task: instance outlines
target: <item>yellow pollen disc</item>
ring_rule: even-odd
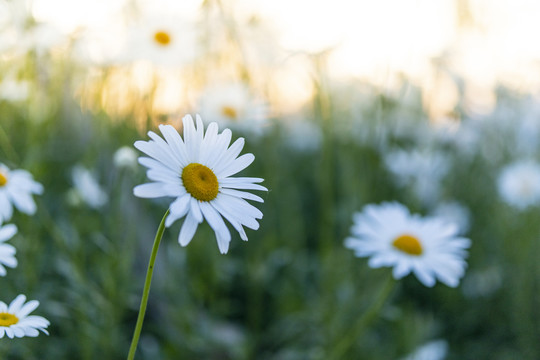
[[[157,31],[154,35],[154,39],[159,45],[163,46],[167,46],[171,42],[171,38],[169,34],[167,32],[163,31]]]
[[[1,171],[0,173],[0,187],[6,185],[7,183],[7,178]]]
[[[417,256],[422,254],[423,250],[420,241],[416,237],[409,235],[401,235],[394,240],[392,244],[395,248],[408,254]]]
[[[211,201],[218,195],[219,185],[217,177],[211,169],[201,164],[196,163],[192,163],[184,167],[181,176],[184,187],[193,197],[200,201]]]
[[[4,313],[0,313],[0,326],[4,326],[7,327],[18,323],[19,321],[19,319],[14,315],[10,313],[8,313],[2,312]]]
[[[238,115],[238,114],[235,108],[230,106],[223,106],[221,110],[222,115],[229,118],[233,119],[237,119]]]

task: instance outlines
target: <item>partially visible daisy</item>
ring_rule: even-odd
[[[448,172],[450,168],[450,164],[449,160],[445,154],[436,151],[418,150],[407,151],[403,150],[394,150],[385,154],[385,165],[390,172],[395,175],[396,180],[400,186],[411,186],[419,199],[428,204],[434,203],[439,196],[441,181]]]
[[[221,125],[250,132],[256,135],[262,134],[268,127],[268,106],[261,99],[257,99],[252,93],[246,84],[238,82],[232,82],[212,86],[206,89],[200,97],[199,102],[200,111],[202,116]]]
[[[152,140],[148,141],[136,141],[135,147],[150,157],[139,157],[139,163],[148,168],[147,175],[153,182],[136,186],[133,191],[137,197],[152,198],[168,196],[177,198],[170,204],[170,213],[164,225],[169,226],[178,219],[185,217],[178,239],[181,246],[186,246],[192,239],[200,223],[205,219],[214,231],[220,252],[227,253],[231,239],[231,235],[223,219],[224,217],[238,232],[243,241],[248,239],[243,226],[256,230],[259,226],[257,219],[262,219],[263,213],[245,200],[264,202],[261,197],[242,190],[268,190],[260,184],[263,178],[231,177],[248,166],[254,161],[254,154],[239,155],[244,145],[244,138],[239,138],[230,146],[232,134],[228,128],[219,135],[217,122],[210,123],[205,134],[201,118],[197,114],[195,126],[192,116],[188,115],[183,118],[183,140],[172,125],[160,125],[159,128],[165,140],[151,130],[148,134]]]
[[[32,215],[36,212],[36,205],[31,194],[43,194],[43,186],[39,183],[33,180],[32,176],[29,172],[20,169],[16,170],[11,170],[0,162],[0,223],[10,219],[13,214],[13,205],[20,211],[27,214]]]
[[[472,244],[469,239],[457,236],[458,227],[453,224],[445,222],[437,218],[422,218],[418,215],[410,213],[408,209],[401,204],[395,202],[378,205],[367,205],[362,212],[354,215],[354,224],[351,229],[352,237],[345,239],[345,246],[353,250],[358,257],[369,257],[369,266],[373,268],[386,267],[393,267],[393,277],[399,279],[413,272],[420,282],[429,287],[435,286],[436,279],[451,287],[456,287],[464,273],[467,265],[464,259],[467,255],[466,249]]]
[[[448,350],[448,345],[447,341],[441,339],[431,341],[423,345],[418,348],[411,354],[402,360],[445,360]]]
[[[511,164],[502,169],[497,180],[498,190],[500,197],[509,205],[519,210],[524,210],[529,207],[540,203],[540,165],[534,161],[528,160],[523,160]]]
[[[12,224],[7,224],[9,225],[0,226],[0,276],[5,276],[7,272],[6,271],[5,266],[12,268],[15,268],[17,265],[17,261],[15,257],[16,249],[11,245],[4,243],[13,237],[17,232],[17,227]]]
[[[469,231],[471,214],[469,209],[463,205],[458,202],[454,201],[444,202],[438,203],[434,209],[429,215],[440,218],[457,225],[459,229],[459,234],[463,234]]]
[[[131,147],[127,146],[123,146],[116,151],[113,156],[113,162],[116,167],[121,168],[132,168],[136,167],[137,163],[137,154],[135,150]]]
[[[10,338],[18,337],[19,338],[26,336],[30,337],[34,337],[38,336],[39,330],[48,335],[46,328],[51,324],[48,320],[40,316],[28,315],[39,306],[39,302],[36,300],[32,300],[26,303],[26,295],[19,295],[7,306],[4,302],[0,301],[0,338],[3,338],[5,334]]]
[[[86,204],[92,208],[97,209],[105,205],[108,201],[108,195],[99,184],[92,173],[87,169],[81,166],[75,166],[72,171],[72,180],[77,194]]]

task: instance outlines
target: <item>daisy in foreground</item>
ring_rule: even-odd
[[[128,355],[128,360],[134,359],[146,309],[155,260],[164,229],[179,219],[185,217],[178,239],[181,246],[186,246],[192,239],[200,223],[205,219],[215,233],[219,249],[222,254],[227,253],[231,239],[231,234],[223,218],[227,220],[239,234],[242,240],[248,240],[243,226],[255,230],[260,226],[256,219],[262,219],[263,213],[245,200],[263,202],[262,198],[244,190],[268,190],[259,184],[264,179],[245,177],[231,177],[250,165],[254,160],[254,154],[239,155],[244,145],[244,138],[239,138],[230,146],[232,132],[226,128],[220,135],[217,123],[210,123],[205,133],[201,118],[197,114],[195,126],[192,116],[188,115],[183,118],[183,138],[171,125],[159,125],[163,138],[150,130],[149,134],[151,141],[137,141],[134,146],[149,157],[139,157],[139,163],[148,168],[147,175],[152,182],[134,187],[134,195],[145,198],[170,197],[175,198],[166,212],[159,226],[154,242],[146,276],[139,313]]]
[[[437,279],[450,287],[456,287],[464,273],[467,265],[464,259],[467,255],[466,249],[471,245],[471,240],[458,236],[459,228],[452,223],[448,223],[437,218],[422,218],[418,215],[410,213],[405,206],[395,202],[378,205],[367,205],[362,212],[354,215],[354,224],[351,229],[352,237],[345,239],[345,246],[353,250],[357,257],[370,257],[368,265],[373,268],[386,267],[393,267],[393,277],[399,280],[411,272],[426,286],[433,287]]]
[[[15,257],[16,249],[11,245],[3,243],[12,238],[17,232],[17,228],[14,224],[9,224],[4,226],[0,226],[0,276],[5,276],[7,272],[6,271],[5,266],[13,268],[17,267],[17,261]]]
[[[26,296],[21,294],[16,297],[9,306],[0,300],[0,338],[3,338],[5,334],[10,338],[18,337],[19,338],[26,336],[30,337],[34,337],[38,336],[39,330],[48,335],[48,333],[46,329],[50,324],[48,320],[40,316],[28,315],[39,306],[39,302],[36,300],[31,300],[25,304]]]
[[[5,165],[0,163],[0,223],[5,221],[11,219],[13,212],[13,205],[20,211],[27,214],[32,215],[36,212],[36,205],[31,194],[42,194],[43,190],[43,186],[39,183],[33,180],[32,176],[29,172],[20,169],[16,170],[11,170]]]
[[[183,117],[183,140],[175,129],[169,125],[160,125],[159,128],[165,139],[150,131],[150,141],[136,141],[135,147],[150,157],[139,157],[139,163],[148,168],[147,175],[152,182],[134,187],[134,194],[139,197],[152,198],[168,196],[177,198],[170,204],[170,212],[165,223],[167,227],[177,220],[185,216],[178,240],[182,246],[186,246],[192,239],[200,223],[205,219],[214,230],[220,252],[227,253],[231,239],[231,234],[223,219],[224,218],[237,230],[242,240],[248,240],[243,226],[255,230],[259,227],[257,220],[262,218],[263,213],[245,200],[263,202],[263,198],[242,190],[268,190],[259,184],[264,179],[247,177],[231,177],[251,164],[254,160],[254,154],[239,155],[244,145],[244,138],[239,138],[229,147],[232,134],[228,128],[218,135],[218,123],[211,123],[203,134],[203,124],[200,116],[196,115],[196,128],[191,115]]]

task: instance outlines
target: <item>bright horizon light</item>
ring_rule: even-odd
[[[240,11],[257,14],[271,24],[280,45],[285,51],[315,53],[329,50],[328,63],[330,74],[336,77],[355,77],[384,87],[392,85],[395,74],[403,74],[425,90],[442,92],[437,101],[452,109],[457,90],[451,79],[456,74],[471,84],[465,95],[480,101],[480,108],[490,109],[494,99],[490,94],[497,83],[502,82],[520,91],[540,91],[540,74],[538,67],[540,56],[540,46],[536,45],[536,34],[540,34],[540,2],[533,0],[439,0],[383,0],[375,1],[361,0],[352,2],[348,0],[317,1],[309,0],[235,0],[224,4],[231,5]],[[51,22],[65,31],[72,31],[78,27],[94,26],[106,23],[127,9],[131,9],[129,0],[98,0],[90,2],[79,0],[33,0],[33,13],[36,19]],[[153,6],[170,6],[183,13],[197,14],[196,10],[201,6],[202,0],[177,1],[165,0],[157,2],[144,2]]]

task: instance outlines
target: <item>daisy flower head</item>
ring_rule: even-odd
[[[5,276],[7,272],[6,271],[5,266],[12,268],[15,268],[17,265],[17,261],[15,257],[16,249],[11,245],[4,243],[13,237],[17,232],[17,227],[12,224],[7,224],[9,225],[0,226],[0,276]]]
[[[176,67],[190,63],[197,57],[200,52],[198,39],[198,35],[195,24],[188,18],[189,14],[177,15],[175,16],[174,12],[169,13],[165,10],[156,11],[154,9],[150,11],[142,11],[141,16],[132,24],[128,28],[124,54],[119,56],[129,61],[146,60],[158,66],[165,67]]]
[[[522,160],[508,165],[502,169],[499,175],[497,184],[500,197],[509,205],[519,210],[524,210],[529,207],[540,203],[540,165],[534,161],[528,160]]]
[[[466,249],[472,244],[469,239],[458,236],[459,228],[453,224],[443,221],[438,218],[423,218],[415,214],[411,214],[404,205],[395,202],[378,205],[368,204],[361,213],[354,214],[354,224],[351,229],[352,236],[345,240],[345,246],[354,251],[357,257],[370,257],[368,264],[371,268],[388,267],[393,267],[393,277],[399,279],[413,272],[421,283],[429,287],[434,286],[437,279],[450,287],[456,287],[465,271],[466,263],[464,259],[467,255]]]
[[[257,98],[245,83],[237,82],[231,82],[211,86],[205,89],[199,100],[199,104],[202,116],[216,122],[221,125],[244,131],[254,135],[262,135],[269,127],[268,117],[269,111],[268,105],[261,99]]]
[[[21,294],[16,297],[8,306],[4,302],[0,301],[0,338],[3,338],[5,334],[10,338],[18,337],[19,338],[26,336],[30,337],[34,337],[38,336],[39,330],[48,335],[46,328],[50,325],[49,321],[42,316],[28,315],[39,306],[39,302],[37,300],[33,300],[26,302],[26,296]]]
[[[104,206],[108,201],[108,196],[107,194],[100,185],[91,171],[81,165],[77,165],[72,170],[72,180],[76,194],[85,204],[94,209],[98,209]]]
[[[20,211],[27,214],[32,215],[36,212],[36,205],[31,194],[43,194],[43,186],[39,183],[35,181],[30,173],[24,170],[19,169],[15,170],[11,170],[5,165],[0,163],[0,223],[5,221],[11,219],[13,212],[13,205]]]
[[[239,138],[230,146],[232,132],[226,128],[222,133],[218,133],[218,126],[216,122],[209,123],[205,133],[201,117],[197,115],[195,124],[191,115],[183,117],[183,139],[172,125],[159,125],[163,138],[151,131],[148,134],[152,140],[135,142],[135,147],[149,156],[139,158],[139,163],[148,168],[147,176],[152,182],[136,186],[133,191],[136,196],[145,198],[168,197],[177,198],[170,204],[170,212],[164,224],[168,227],[177,220],[185,216],[178,238],[180,244],[185,247],[192,239],[200,223],[205,219],[214,231],[220,252],[227,253],[231,239],[231,235],[223,219],[224,218],[233,226],[243,240],[248,241],[243,225],[255,231],[259,226],[257,219],[262,219],[263,213],[245,200],[263,202],[263,198],[243,190],[268,190],[260,184],[263,178],[231,177],[248,166],[254,161],[254,154],[239,155],[244,145],[244,138]]]

